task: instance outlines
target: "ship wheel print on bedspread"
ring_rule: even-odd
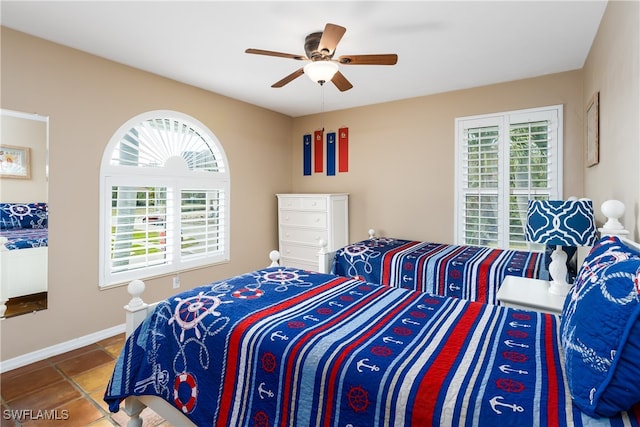
[[[306,288],[312,286],[312,282],[308,280],[309,276],[308,274],[303,274],[299,269],[279,268],[276,270],[264,270],[253,273],[256,280],[260,287],[263,285],[276,285],[273,289],[278,292],[286,292],[291,287],[297,287]],[[262,290],[255,290],[261,295],[265,292]]]
[[[372,239],[371,241],[359,242],[345,247],[338,250],[336,254],[336,259],[340,258],[345,260],[348,266],[346,273],[347,276],[352,277],[357,277],[360,270],[368,274],[372,273],[373,269],[373,265],[370,261],[381,256],[381,252],[375,251],[373,248],[386,246],[387,244],[392,243],[392,239]],[[363,266],[359,269],[358,267],[359,263]]]
[[[174,310],[173,316],[169,319],[168,324],[176,323],[181,330],[180,335],[180,342],[184,342],[185,338],[185,332],[189,330],[193,330],[197,339],[202,339],[202,334],[199,328],[200,327],[210,333],[203,324],[203,320],[210,315],[218,317],[222,314],[216,309],[222,304],[232,303],[232,301],[222,301],[221,297],[224,295],[212,295],[206,294],[203,290],[194,296],[185,298],[176,297],[174,300],[178,302]]]
[[[510,319],[507,323],[506,335],[502,341],[503,347],[499,353],[500,359],[498,367],[498,377],[494,380],[495,392],[488,402],[492,411],[497,415],[501,415],[506,411],[511,411],[515,413],[523,413],[526,408],[516,403],[522,397],[516,397],[525,391],[526,387],[522,379],[531,374],[526,363],[531,357],[530,352],[534,351],[526,340],[530,333],[532,314],[524,312],[514,311],[510,314]]]

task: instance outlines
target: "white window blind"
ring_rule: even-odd
[[[528,248],[524,237],[524,229],[528,199],[556,199],[561,197],[562,155],[562,105],[549,107],[496,114],[461,118],[456,119],[456,242],[461,244],[507,248]]]
[[[196,259],[203,256],[219,254],[223,251],[226,237],[224,232],[225,216],[225,203],[224,192],[217,190],[206,191],[190,190],[183,190],[181,196],[180,221],[182,230],[181,241],[181,256],[185,259]]]
[[[147,187],[111,186],[112,199],[111,232],[111,255],[110,260],[112,273],[135,270],[166,263],[168,255],[166,240],[167,192],[164,187]]]
[[[100,285],[106,286],[131,280],[176,272],[184,269],[229,260],[229,175],[224,151],[211,132],[193,118],[175,112],[155,111],[133,118],[116,133],[105,150],[101,171],[101,246]]]

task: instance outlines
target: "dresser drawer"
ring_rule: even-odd
[[[327,217],[325,212],[314,212],[292,211],[281,211],[279,217],[280,224],[286,226],[298,226],[320,228],[327,228]]]
[[[279,199],[279,205],[280,209],[303,210],[309,210],[326,211],[327,207],[327,202],[326,198],[320,197],[283,197]]]
[[[294,242],[315,245],[319,246],[320,240],[324,240],[325,244],[327,242],[328,236],[326,229],[320,229],[298,228],[282,226],[279,232],[279,239],[282,241]]]
[[[282,257],[280,261],[280,265],[286,267],[295,268],[310,271],[318,271],[318,262],[316,261],[315,263],[308,261],[304,261],[291,258]]]
[[[312,263],[318,264],[318,252],[320,251],[320,247],[313,245],[305,245],[282,241],[280,243],[280,250],[282,258],[290,259],[295,258],[296,260],[305,261]]]

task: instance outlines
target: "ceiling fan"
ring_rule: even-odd
[[[339,70],[338,64],[345,65],[395,65],[397,61],[397,54],[389,54],[343,55],[333,59],[336,47],[346,31],[344,27],[327,22],[323,32],[310,33],[305,39],[304,47],[306,55],[298,55],[251,48],[246,49],[245,53],[263,55],[310,61],[306,66],[302,67],[270,86],[276,88],[282,87],[305,73],[314,81],[322,85],[329,80],[341,91],[350,90],[353,86]]]

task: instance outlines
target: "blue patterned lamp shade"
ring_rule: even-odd
[[[573,246],[590,246],[596,243],[597,238],[592,200],[572,200],[568,201],[556,200],[530,200],[527,212],[526,239],[531,242],[550,245]]]

